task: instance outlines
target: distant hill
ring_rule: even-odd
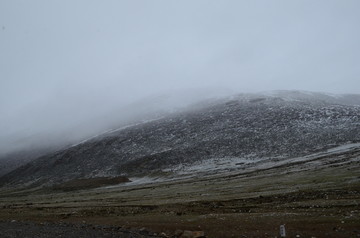
[[[360,95],[334,95],[296,91],[276,91],[254,94],[241,94],[233,97],[201,102],[182,112],[178,112],[171,115],[111,131],[105,133],[69,148],[46,155],[16,169],[0,178],[0,184],[5,185],[53,185],[76,179],[112,176],[143,177],[176,177],[178,172],[174,168],[185,165],[208,164],[215,159],[219,161],[232,161],[236,164],[244,163],[242,159],[253,161],[269,158],[281,159],[298,156],[302,156],[321,151],[344,144],[360,142]]]
[[[39,157],[47,154],[51,152],[55,151],[60,148],[48,147],[45,148],[28,149],[24,149],[17,151],[5,154],[5,155],[0,156],[0,177],[25,164]]]

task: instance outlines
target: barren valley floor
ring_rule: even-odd
[[[279,237],[279,226],[285,224],[287,237],[360,237],[360,183],[359,148],[337,154],[314,157],[310,160],[298,161],[254,170],[234,171],[217,175],[199,176],[153,183],[133,184],[125,184],[86,190],[60,191],[49,188],[37,188],[22,190],[2,189],[0,195],[0,218],[2,227],[6,227],[4,222],[17,221],[19,227],[29,225],[18,221],[34,222],[44,226],[65,226],[67,230],[73,223],[79,229],[102,229],[101,225],[105,225],[112,229],[134,230],[133,237],[150,237],[146,235],[173,236],[181,230],[204,231],[207,237]],[[7,230],[2,228],[2,233]]]

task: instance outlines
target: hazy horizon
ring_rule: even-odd
[[[162,95],[180,95],[168,102],[167,108],[176,107],[184,103],[208,97],[239,93],[278,90],[301,90],[341,94],[345,93],[360,94],[360,27],[360,2],[355,0],[343,1],[326,0],[270,1],[213,1],[209,0],[189,1],[88,1],[2,0],[0,7],[0,154],[23,145],[56,142],[60,137],[80,138],[99,130],[116,121],[125,123],[152,111],[159,110],[156,106],[144,108],[139,104]],[[108,118],[113,112],[114,118]]]

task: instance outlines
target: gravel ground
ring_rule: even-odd
[[[150,238],[162,237],[150,232],[143,229],[137,230],[127,230],[120,227],[109,226],[105,226],[82,224],[54,223],[41,223],[39,224],[30,222],[26,222],[10,221],[12,222],[0,221],[0,238],[52,238],[56,237],[77,238],[146,238]]]

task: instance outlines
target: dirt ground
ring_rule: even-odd
[[[19,222],[14,220],[9,222],[0,222],[0,237],[5,238],[31,238],[49,238],[56,237],[77,238],[81,237],[88,238],[96,238],[100,237],[109,238],[150,238],[163,237],[156,234],[147,231],[143,229],[142,230],[130,229],[124,229],[120,227],[113,226],[109,226],[91,225],[85,223],[81,224],[61,223],[51,223],[45,222],[41,223],[27,222]]]
[[[49,222],[59,224],[67,223],[74,224],[101,225],[108,225],[130,229],[141,229],[172,238],[178,230],[204,231],[207,237],[279,237],[279,226],[285,223],[287,237],[360,237],[360,212],[359,205],[360,187],[350,187],[345,189],[295,192],[279,195],[260,196],[240,199],[208,201],[196,201],[181,203],[173,203],[146,205],[107,204],[107,202],[96,201],[96,205],[86,205],[85,201],[75,203],[71,202],[55,203],[49,202],[40,204],[23,200],[24,204],[19,202],[8,205],[2,205],[0,217],[1,220],[32,221],[38,223]],[[99,234],[95,237],[117,237]],[[69,231],[74,227],[68,227]],[[57,237],[55,236],[43,236],[47,237]]]
[[[101,226],[120,227],[125,230],[145,231],[149,234],[156,234],[162,237],[178,237],[183,230],[196,231],[203,231],[208,238],[250,237],[279,237],[279,226],[285,224],[287,237],[316,237],[339,238],[360,237],[360,166],[358,161],[345,165],[341,163],[315,169],[298,169],[303,164],[244,173],[213,176],[135,185],[124,185],[72,191],[60,191],[49,188],[15,189],[0,189],[0,220],[3,233],[1,237],[17,237],[4,235],[5,230],[17,225],[26,224],[30,221],[39,224],[46,222],[55,226],[63,224],[76,224],[65,228],[76,232],[78,228],[81,232]],[[95,237],[113,237],[100,233]],[[20,223],[11,223],[13,219]],[[50,235],[42,237],[59,237]]]

